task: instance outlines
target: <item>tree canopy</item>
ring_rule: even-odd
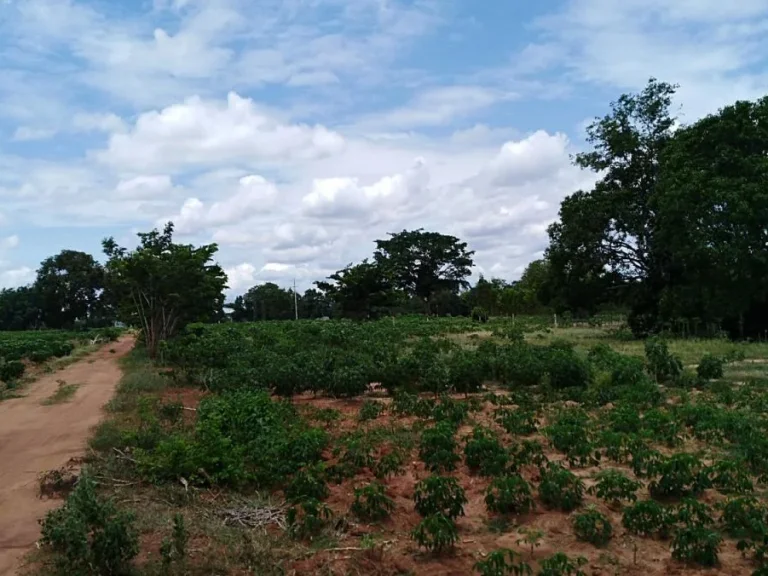
[[[121,316],[131,324],[141,326],[147,349],[152,357],[156,354],[160,343],[174,335],[189,322],[215,320],[223,315],[224,294],[227,278],[221,267],[212,260],[218,249],[216,243],[197,247],[173,242],[173,224],[169,222],[161,232],[157,230],[138,234],[140,241],[139,246],[131,251],[117,245],[113,238],[108,238],[103,241],[104,252],[108,258],[106,269],[107,286],[114,296]]]

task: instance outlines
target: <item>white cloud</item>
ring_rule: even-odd
[[[174,187],[170,176],[166,175],[151,175],[147,176],[139,176],[118,182],[115,191],[115,197],[122,199],[147,199],[160,198],[171,193]]]
[[[16,235],[13,235],[0,239],[0,250],[7,250],[15,248],[19,245],[19,237]]]
[[[179,233],[186,234],[194,233],[215,227],[235,224],[243,221],[260,212],[268,212],[277,194],[276,186],[259,175],[249,175],[241,178],[233,195],[223,200],[215,202],[208,206],[197,198],[190,198],[185,201],[179,213],[163,220],[170,220],[174,222]]]
[[[228,278],[228,285],[231,292],[241,292],[254,285],[257,268],[253,265],[249,263],[242,263],[231,267],[225,268],[225,272]]]
[[[22,267],[0,271],[0,288],[14,288],[26,285],[33,281],[35,277],[35,271],[29,267],[23,266]]]
[[[489,164],[486,171],[492,185],[499,187],[518,185],[549,177],[558,170],[571,168],[568,158],[568,137],[561,133],[551,135],[543,131],[538,131],[533,134],[519,141],[511,141],[504,144],[499,153]]]
[[[121,117],[111,113],[77,113],[72,122],[74,130],[88,132],[86,131],[111,132],[122,132],[127,128]]]
[[[360,127],[373,126],[384,126],[388,128],[415,128],[427,126],[437,126],[445,124],[491,106],[501,101],[513,99],[515,94],[502,92],[490,88],[479,86],[451,86],[430,89],[420,94],[405,106],[363,119],[360,123]]]
[[[25,126],[21,126],[16,129],[12,136],[12,140],[17,141],[28,141],[43,140],[51,138],[56,134],[56,130],[44,128],[37,128]]]
[[[257,107],[253,100],[230,93],[225,104],[203,100],[197,97],[187,99],[184,103],[170,106],[158,112],[149,112],[141,115],[130,132],[125,134],[113,134],[110,139],[108,149],[97,153],[97,159],[113,166],[125,169],[178,170],[184,167],[214,165],[225,162],[252,165],[264,163],[294,160],[311,160],[339,152],[343,147],[344,141],[340,135],[319,125],[286,124],[279,122]]]
[[[419,201],[417,196],[425,193],[429,180],[429,172],[423,159],[418,158],[406,173],[385,177],[369,185],[361,185],[356,177],[342,177],[313,180],[312,191],[302,199],[305,214],[313,216],[356,218],[363,214],[371,216],[382,216],[384,210],[395,210],[405,208],[405,204],[413,200]]]

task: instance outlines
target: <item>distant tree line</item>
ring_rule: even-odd
[[[403,313],[492,316],[569,311],[573,316],[589,316],[606,307],[627,309],[630,328],[639,336],[686,326],[690,332],[723,330],[735,337],[768,337],[768,97],[754,102],[738,102],[688,126],[680,126],[670,111],[676,87],[651,78],[643,92],[621,96],[606,115],[587,127],[592,150],[575,155],[574,163],[598,175],[593,189],[576,191],[562,202],[558,220],[549,227],[550,244],[543,258],[530,263],[517,282],[480,277],[473,287],[469,282],[475,255],[460,238],[420,229],[395,233],[376,241],[372,256],[339,270],[300,295],[272,283],[259,284],[225,305],[226,274],[214,261],[218,248],[214,243],[197,247],[173,242],[173,225],[139,235],[139,245],[130,251],[109,238],[103,241],[105,265],[83,252],[64,250],[42,262],[32,285],[0,291],[0,330],[99,327],[119,319],[140,328],[151,353],[189,322],[282,320],[325,317],[365,319]]]

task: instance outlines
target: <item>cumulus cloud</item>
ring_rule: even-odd
[[[230,196],[223,200],[212,203],[208,206],[197,198],[189,198],[185,201],[178,214],[165,219],[173,221],[178,232],[184,234],[194,233],[214,227],[234,224],[246,220],[260,211],[267,211],[278,193],[275,185],[259,175],[250,175],[240,178],[236,191]]]
[[[320,125],[284,124],[258,108],[254,101],[231,92],[224,104],[192,97],[182,103],[140,115],[132,129],[127,133],[112,134],[107,149],[97,153],[97,158],[107,164],[123,169],[152,170],[178,170],[185,167],[215,165],[225,162],[250,165],[291,160],[311,160],[337,153],[343,148],[344,140],[340,135]]]
[[[317,179],[312,182],[312,191],[302,199],[305,214],[320,217],[356,218],[364,214],[369,216],[382,215],[384,211],[402,208],[404,203],[417,199],[419,195],[424,193],[429,183],[429,172],[423,159],[418,158],[407,172],[385,177],[369,185],[361,185],[358,179],[353,177],[344,177]]]
[[[119,181],[115,189],[115,196],[120,199],[130,199],[134,200],[143,199],[152,199],[161,198],[171,192],[174,187],[170,176],[166,175],[151,175],[147,176],[139,176],[125,180]]]
[[[23,266],[22,267],[0,271],[0,288],[14,288],[26,285],[33,281],[35,277],[35,273],[33,269]]]

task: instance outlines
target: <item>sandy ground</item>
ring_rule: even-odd
[[[133,347],[132,337],[126,336],[66,368],[43,377],[26,388],[24,397],[0,402],[0,576],[12,575],[18,569],[21,558],[35,543],[39,536],[39,520],[50,509],[60,505],[61,501],[40,499],[37,494],[38,486],[37,478],[40,473],[62,467],[71,459],[82,455],[91,429],[101,420],[103,406],[110,400],[122,374],[116,361]],[[79,384],[74,396],[66,403],[44,406],[40,403],[53,394],[62,380],[69,384]]]

